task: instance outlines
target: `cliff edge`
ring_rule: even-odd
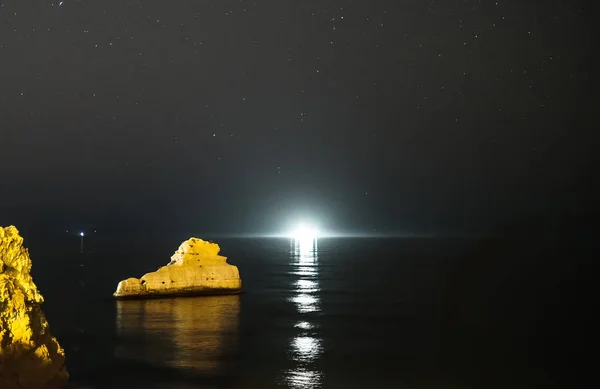
[[[43,298],[33,281],[30,272],[32,266],[28,251],[23,245],[23,239],[14,225],[4,228],[0,227],[0,389],[54,389],[63,387],[69,378],[64,364],[65,360],[64,351],[49,331],[49,326],[41,309]]]
[[[227,258],[219,255],[220,247],[216,244],[197,238],[191,238],[181,244],[177,251],[172,255],[170,263],[154,272],[148,273],[140,278],[130,278],[119,283],[113,295],[118,298],[136,298],[170,296],[193,295],[233,294],[241,292],[241,280],[237,267],[226,263]]]

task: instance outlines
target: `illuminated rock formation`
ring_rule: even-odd
[[[63,387],[69,377],[64,364],[65,359],[64,352],[55,338],[50,335],[48,323],[41,309],[41,305],[44,301],[30,275],[31,261],[27,249],[23,247],[23,239],[16,228],[12,226],[5,228],[0,227],[0,389],[53,389]]]
[[[207,242],[197,238],[191,238],[181,244],[179,248],[171,258],[171,262],[154,272],[148,273],[139,279],[130,278],[119,283],[114,294],[116,298],[131,298],[185,295],[193,295],[232,294],[241,292],[241,281],[237,267],[226,263],[227,258],[219,255],[220,247],[216,244]]]

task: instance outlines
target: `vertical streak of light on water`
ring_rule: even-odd
[[[290,251],[292,274],[298,277],[294,283],[293,288],[295,293],[289,300],[294,303],[299,314],[309,316],[306,320],[299,321],[294,327],[299,330],[297,334],[290,342],[290,353],[296,366],[284,373],[284,380],[289,387],[296,389],[314,389],[321,388],[323,376],[321,372],[311,368],[311,364],[317,360],[322,353],[322,340],[314,330],[316,326],[310,322],[309,314],[321,311],[319,291],[318,245],[316,239],[311,238],[307,239],[292,239],[290,243]]]

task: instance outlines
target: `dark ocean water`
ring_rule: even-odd
[[[28,242],[33,262],[33,278],[47,300],[43,307],[53,332],[66,352],[68,369],[75,384],[95,388],[225,388],[256,389],[285,388],[421,388],[550,387],[566,382],[576,385],[576,370],[566,363],[580,350],[571,345],[581,343],[575,334],[566,342],[563,334],[573,333],[573,324],[586,320],[573,309],[575,274],[582,263],[547,259],[557,251],[544,254],[544,244],[527,251],[525,247],[464,239],[324,239],[296,242],[285,239],[218,239],[222,254],[241,270],[245,291],[239,296],[198,297],[135,301],[114,301],[111,296],[119,280],[132,276],[138,277],[165,264],[183,239],[108,239],[97,234],[86,237],[84,252],[80,254],[78,237],[64,237],[45,242]]]

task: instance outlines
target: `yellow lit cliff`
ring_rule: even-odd
[[[31,260],[27,249],[23,247],[23,239],[15,227],[0,228],[0,389],[53,389],[63,387],[69,377],[64,364],[65,359],[64,352],[55,338],[50,335],[48,323],[41,309],[41,305],[44,300],[30,276]]]
[[[228,258],[218,255],[220,249],[217,244],[204,241],[197,238],[191,238],[181,244],[179,248],[171,258],[171,262],[154,272],[148,273],[139,279],[130,278],[119,283],[114,294],[116,298],[131,298],[188,295],[234,294],[241,292],[241,281],[237,267],[226,263]]]

